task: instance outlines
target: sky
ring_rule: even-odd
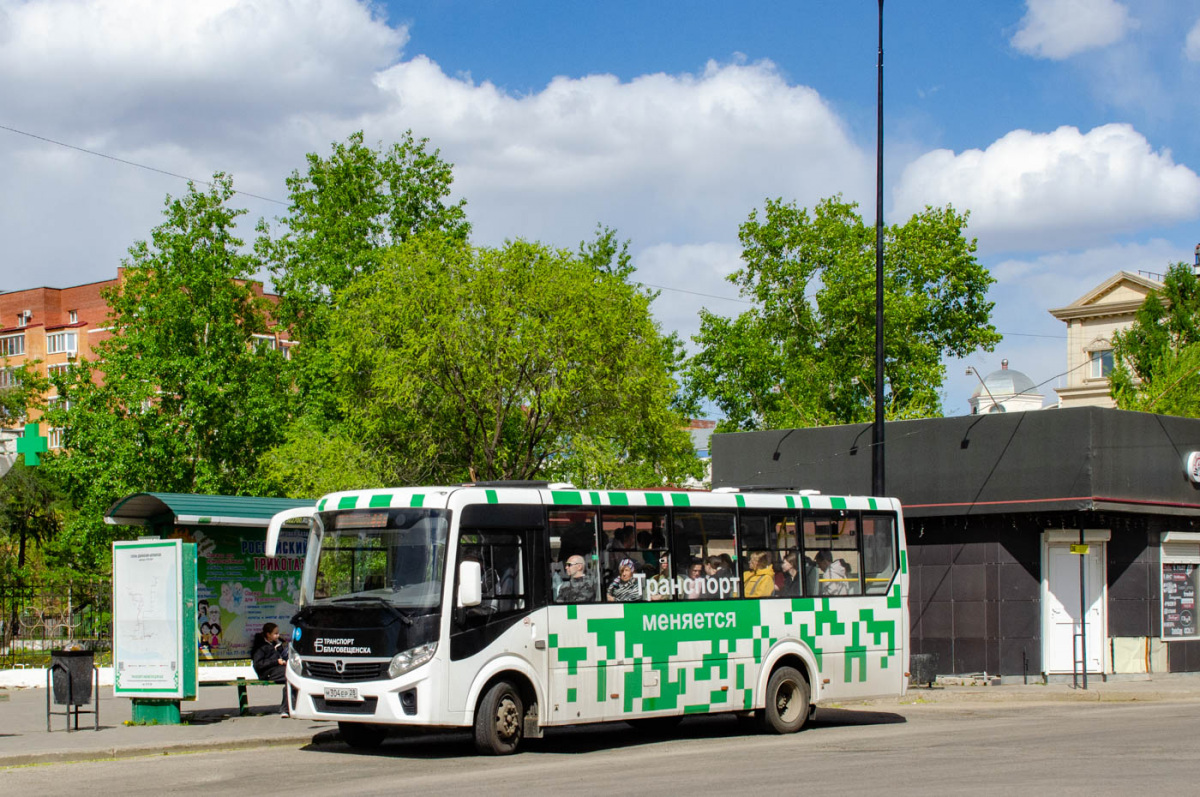
[[[731,316],[749,309],[726,277],[739,267],[738,226],[769,197],[809,206],[839,192],[875,222],[877,3],[864,0],[729,3],[701,0],[582,3],[480,0],[367,3],[343,0],[0,0],[0,290],[66,286],[112,278],[130,246],[160,222],[164,199],[221,170],[233,175],[248,242],[255,222],[285,213],[285,177],[358,129],[368,142],[389,144],[410,129],[454,164],[455,196],[466,198],[475,244],[492,245],[520,236],[574,249],[603,223],[629,241],[639,281],[662,290],[653,308],[663,327],[688,339],[698,331],[700,308]],[[1163,273],[1172,262],[1192,260],[1200,223],[1200,0],[888,0],[885,6],[885,223],[901,222],[928,205],[968,210],[980,261],[993,273],[993,322],[1004,338],[995,351],[946,362],[945,414],[966,414],[977,380],[967,365],[986,375],[1007,359],[1052,399],[1066,367],[1066,328],[1047,311],[1071,303],[1120,270]]]

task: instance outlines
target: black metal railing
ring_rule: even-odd
[[[75,644],[96,652],[96,663],[110,663],[112,642],[112,599],[110,581],[89,579],[63,583],[0,583],[0,668],[48,667],[51,652]]]

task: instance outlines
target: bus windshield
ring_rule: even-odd
[[[410,609],[435,609],[440,605],[450,516],[445,510],[408,508],[383,508],[322,513],[321,518],[325,531],[316,568],[314,603],[367,601],[384,602],[395,607]]]

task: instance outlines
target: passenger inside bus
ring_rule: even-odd
[[[638,579],[634,578],[637,567],[633,560],[627,558],[620,561],[618,568],[618,574],[607,587],[607,600],[611,602],[624,602],[637,601],[641,599],[641,587]]]
[[[775,595],[781,597],[799,597],[801,582],[798,571],[798,555],[793,551],[787,551],[780,560],[780,572],[775,575]]]
[[[771,597],[775,590],[775,571],[771,561],[771,554],[766,551],[755,551],[749,555],[749,569],[743,572],[744,590],[743,595],[748,598],[758,598]]]
[[[587,569],[585,559],[577,554],[569,557],[565,564],[566,578],[558,590],[556,598],[559,603],[577,603],[595,600],[596,596],[596,590],[595,583]]]

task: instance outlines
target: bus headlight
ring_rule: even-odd
[[[404,651],[394,656],[389,665],[387,673],[389,678],[396,678],[429,661],[436,651],[437,643],[433,642]]]
[[[288,661],[288,666],[292,671],[298,675],[302,675],[302,662],[301,658],[297,652],[289,646]]]

